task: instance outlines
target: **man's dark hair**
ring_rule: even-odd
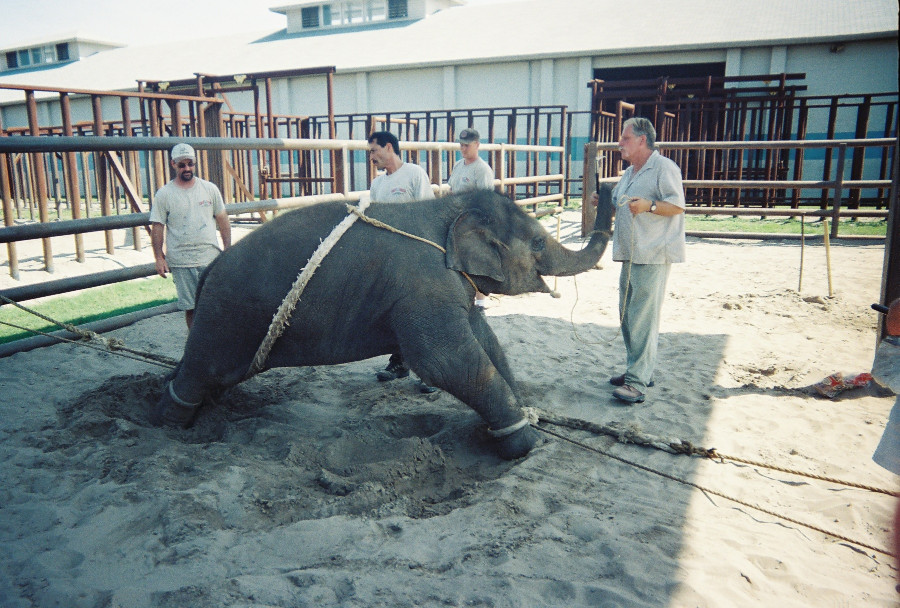
[[[368,138],[369,143],[375,142],[378,146],[383,147],[390,143],[395,154],[399,155],[400,151],[399,141],[393,134],[387,131],[378,131],[372,133]]]

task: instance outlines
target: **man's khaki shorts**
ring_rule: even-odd
[[[205,267],[200,266],[198,267],[170,267],[170,271],[172,275],[176,288],[177,296],[177,308],[180,310],[193,310],[195,307],[195,298],[200,276]]]

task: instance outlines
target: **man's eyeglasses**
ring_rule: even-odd
[[[184,161],[177,163],[177,167],[181,169],[182,169],[195,166],[195,161]]]

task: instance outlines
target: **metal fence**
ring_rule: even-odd
[[[15,242],[40,238],[43,245],[44,267],[50,273],[53,269],[52,236],[72,235],[76,240],[76,260],[84,261],[82,233],[105,230],[107,253],[114,253],[111,229],[133,227],[135,249],[141,246],[139,228],[149,224],[148,203],[133,193],[127,207],[101,205],[101,217],[49,222],[47,189],[38,189],[39,223],[13,226],[19,210],[13,203],[8,174],[3,171],[5,157],[16,154],[41,158],[87,151],[109,158],[139,153],[162,158],[176,142],[185,142],[197,148],[202,174],[219,186],[238,183],[237,177],[227,171],[229,155],[237,151],[297,152],[327,156],[331,160],[323,164],[325,187],[321,193],[257,200],[251,196],[244,202],[226,204],[229,215],[244,215],[265,222],[267,212],[313,204],[327,200],[356,200],[369,187],[354,188],[350,181],[352,154],[365,154],[369,144],[364,140],[212,138],[83,137],[40,137],[20,136],[0,138],[0,193],[2,197],[5,228],[0,229],[0,243],[6,243],[11,276],[18,278],[18,259]],[[522,165],[522,157],[549,155],[562,156],[564,149],[559,146],[541,146],[489,143],[483,143],[480,148],[490,156],[495,173],[495,187],[512,197],[521,206],[537,217],[562,211],[564,175],[560,173],[540,173],[543,164],[528,165],[534,171],[523,175],[515,168]],[[460,146],[451,142],[403,142],[400,147],[409,160],[425,159],[434,190],[440,194],[448,191],[444,179]],[[127,190],[133,190],[126,172],[116,175],[120,185]],[[523,186],[534,190],[535,196],[521,196],[519,190]],[[84,201],[65,200],[72,208],[82,206]],[[35,179],[47,179],[48,174],[35,173]]]
[[[892,174],[897,162],[897,140],[893,138],[806,141],[704,142],[658,142],[657,146],[661,153],[670,158],[681,167],[685,189],[707,190],[729,193],[710,198],[707,204],[695,204],[686,209],[687,213],[707,215],[799,216],[831,217],[831,238],[838,238],[840,219],[846,217],[888,218],[888,209],[871,209],[847,208],[846,201],[859,200],[859,192],[868,189],[877,189],[887,201],[892,188],[896,193],[897,181],[889,179],[845,179],[848,152],[856,149],[881,148],[893,159],[891,164]],[[757,150],[784,151],[800,153],[810,149],[837,150],[837,159],[831,177],[815,180],[803,180],[801,171],[794,180],[780,179],[745,179],[739,170],[732,179],[690,179],[687,166],[691,151],[732,152],[742,155]],[[618,181],[622,166],[617,144],[592,142],[585,146],[583,170],[583,192],[592,192],[598,182],[613,183]],[[781,209],[776,209],[774,204],[753,208],[741,208],[742,193],[747,190],[772,191],[771,199],[784,201]],[[821,202],[818,196],[805,205],[798,204],[800,193],[811,190],[821,192],[821,201],[830,202],[830,206]],[[593,211],[589,205],[582,205],[583,223],[582,232],[586,233],[592,223]]]

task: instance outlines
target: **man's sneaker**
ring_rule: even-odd
[[[390,361],[385,370],[377,372],[377,379],[382,382],[395,380],[395,379],[408,377],[410,372],[409,368],[408,368],[401,363],[396,361]]]
[[[625,374],[609,378],[609,383],[614,386],[620,387],[625,385]],[[656,383],[651,379],[647,386],[652,388]]]
[[[616,398],[629,403],[640,403],[644,401],[644,394],[639,391],[630,385],[625,384],[613,391],[613,394]]]

